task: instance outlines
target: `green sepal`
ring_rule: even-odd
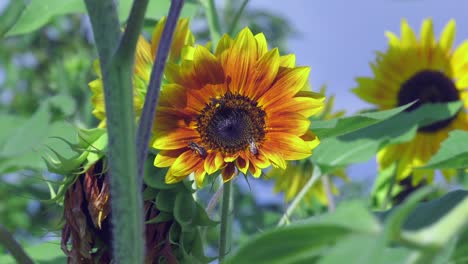
[[[170,190],[160,190],[157,195],[156,198],[155,203],[158,210],[166,212],[173,212],[175,205],[175,199],[176,195],[179,195],[175,192]]]
[[[168,170],[168,168],[158,168],[153,165],[153,163],[152,159],[147,159],[145,163],[145,167],[144,182],[147,185],[153,188],[160,190],[167,190],[175,188],[178,184],[166,184],[165,181],[165,176]]]
[[[184,227],[185,226],[193,224],[195,216],[196,216],[196,203],[193,199],[193,197],[190,193],[184,192],[178,192],[175,198],[174,211],[174,217],[179,224]]]
[[[159,192],[157,189],[147,187],[143,192],[143,197],[144,201],[147,201],[152,200],[156,198]]]
[[[145,222],[145,224],[153,224],[170,221],[171,220],[173,219],[173,215],[171,213],[163,212],[161,211],[157,216]]]
[[[205,210],[199,203],[195,202],[196,210],[195,217],[194,215],[193,223],[197,226],[207,226],[211,227],[215,226],[220,223],[219,222],[211,219],[209,217]]]

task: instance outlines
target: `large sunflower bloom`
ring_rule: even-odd
[[[153,31],[152,38],[150,43],[141,35],[138,40],[136,50],[134,72],[133,78],[134,106],[137,117],[141,114],[147,89],[149,83],[151,72],[159,43],[161,39],[166,20],[164,16],[156,25]],[[185,46],[190,46],[194,44],[194,37],[189,28],[189,19],[180,19],[175,30],[172,45],[168,57],[168,62],[176,63],[180,61]],[[98,127],[105,127],[106,117],[105,112],[104,93],[102,76],[99,65],[99,61],[95,60],[94,67],[99,78],[89,83],[92,94],[91,100],[94,107],[92,114],[101,121]]]
[[[430,182],[434,174],[433,170],[413,169],[416,167],[423,166],[438,150],[442,141],[446,138],[451,130],[458,129],[468,130],[468,122],[465,110],[468,105],[467,89],[468,83],[468,55],[468,42],[464,42],[456,50],[452,49],[455,33],[455,23],[452,19],[445,27],[438,42],[435,38],[431,18],[423,22],[419,40],[404,19],[401,24],[401,38],[390,32],[385,33],[389,40],[389,47],[386,53],[377,53],[376,63],[370,63],[374,76],[370,78],[357,78],[358,87],[353,90],[361,98],[376,105],[381,109],[387,109],[403,105],[418,99],[420,100],[406,110],[412,111],[426,103],[443,103],[461,100],[464,101],[465,108],[452,118],[419,128],[415,138],[409,142],[386,147],[379,152],[377,157],[380,168],[384,169],[397,161],[397,179],[401,181],[411,175],[413,184],[417,184],[426,177]],[[443,174],[447,177],[453,175],[453,170],[442,170]]]
[[[310,67],[296,67],[294,55],[279,56],[278,49],[268,50],[264,34],[253,35],[249,28],[244,28],[234,40],[225,34],[221,39],[214,54],[201,45],[193,49],[193,60],[185,60],[179,65],[168,63],[166,73],[169,83],[162,92],[155,120],[153,147],[160,150],[153,164],[158,167],[170,167],[166,175],[166,183],[172,183],[180,181],[193,172],[198,185],[202,185],[205,175],[221,170],[224,181],[229,181],[239,171],[245,174],[249,172],[256,177],[261,176],[261,169],[271,165],[286,169],[286,161],[303,159],[311,155],[312,151],[319,143],[318,138],[309,131],[309,117],[322,109],[324,98],[319,94],[300,90],[307,83]]]

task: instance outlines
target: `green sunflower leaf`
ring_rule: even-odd
[[[322,173],[327,173],[337,168],[351,164],[366,161],[373,157],[381,148],[389,144],[395,144],[409,141],[415,137],[418,127],[422,127],[438,121],[450,118],[456,114],[462,106],[461,102],[455,102],[446,104],[426,104],[411,112],[401,112],[383,121],[337,137],[325,138],[315,150],[312,160],[321,167]]]
[[[391,248],[383,248],[384,244],[380,242],[378,236],[366,234],[352,234],[342,239],[317,262],[320,264],[360,264],[364,263],[383,264],[406,263],[410,260],[411,249],[397,247]]]
[[[168,170],[168,168],[158,168],[153,165],[153,158],[150,158],[145,161],[145,169],[144,180],[145,184],[153,188],[160,190],[169,190],[174,188],[178,186],[178,184],[166,184],[165,181],[165,176]]]
[[[153,224],[158,223],[165,222],[169,221],[173,219],[173,217],[172,213],[162,212],[160,212],[157,216],[147,221],[146,220],[146,224]]]
[[[175,198],[174,213],[174,217],[178,223],[182,226],[184,226],[192,224],[196,215],[196,203],[193,199],[192,195],[188,192],[178,192]]]
[[[175,204],[176,198],[177,193],[173,191],[168,191],[164,190],[157,193],[156,200],[155,202],[157,207],[160,211],[169,212],[173,212]]]
[[[449,133],[449,137],[444,141],[443,141],[439,150],[429,161],[425,166],[418,168],[421,169],[457,169],[468,168],[468,145],[463,143],[468,142],[468,132],[459,130],[456,130]]]
[[[10,36],[27,33],[38,29],[42,27],[55,17],[68,14],[85,13],[86,9],[84,1],[80,0],[31,0],[16,22],[7,33],[7,36]],[[162,0],[160,1],[150,1],[147,8],[146,17],[154,19],[158,19],[167,14],[167,10],[169,9],[170,1],[168,0]],[[122,22],[126,20],[130,10],[133,1],[129,0],[121,0],[119,3],[119,18]],[[181,13],[181,17],[190,17],[194,16],[198,9],[198,5],[193,3],[186,3]]]
[[[456,238],[461,232],[465,230],[468,223],[468,191],[462,190],[453,191],[440,198],[427,202],[417,203],[428,194],[432,190],[428,188],[417,192],[413,195],[402,205],[394,208],[382,214],[381,216],[385,223],[390,236],[399,240],[403,240],[418,247],[425,248],[431,248],[435,250],[444,248],[451,240]]]
[[[339,118],[328,120],[317,120],[311,122],[311,130],[320,138],[336,137],[372,125],[390,118],[403,111],[414,103],[410,103],[405,105],[395,108],[388,110],[372,112],[361,113],[357,115],[349,117]]]
[[[75,99],[71,96],[67,94],[61,94],[48,98],[46,102],[50,105],[51,108],[59,110],[64,116],[70,116],[76,112],[76,108],[77,108]]]
[[[296,222],[292,225],[265,232],[253,238],[249,237],[247,241],[228,259],[227,263],[314,263],[322,257],[323,252],[326,252],[332,244],[349,235],[355,233],[361,233],[369,235],[375,235],[379,233],[381,229],[381,225],[377,220],[366,208],[361,202],[357,201],[343,202],[334,213],[320,215],[300,222]]]
[[[324,223],[320,224],[307,223],[303,224],[296,224],[266,232],[250,239],[240,247],[238,251],[233,254],[227,259],[225,263],[266,263],[270,264],[291,263],[313,263],[321,256],[322,252],[328,248],[330,244],[350,233],[348,229],[337,225]]]

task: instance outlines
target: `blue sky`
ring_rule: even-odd
[[[271,10],[278,14],[284,15],[297,29],[301,35],[288,41],[288,48],[296,54],[298,64],[312,66],[310,81],[316,90],[323,84],[327,84],[329,91],[336,94],[336,108],[348,110],[349,114],[369,106],[354,95],[349,90],[355,86],[354,77],[359,76],[369,76],[371,72],[368,63],[374,59],[375,50],[385,50],[387,46],[387,40],[383,33],[387,30],[395,32],[399,35],[401,18],[406,18],[413,29],[418,33],[423,18],[433,17],[435,31],[438,37],[440,32],[448,21],[453,17],[456,21],[457,25],[456,44],[461,43],[464,39],[468,39],[468,0],[462,0],[299,0],[280,1],[275,0],[252,0],[248,3],[253,7],[259,7]]]

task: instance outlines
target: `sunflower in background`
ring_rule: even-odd
[[[225,34],[217,45],[214,54],[201,45],[192,49],[193,58],[184,60],[179,64],[167,63],[166,74],[168,82],[161,93],[155,120],[153,148],[160,150],[154,162],[155,167],[170,167],[166,175],[166,183],[174,183],[182,180],[193,172],[198,186],[202,185],[206,175],[220,171],[225,182],[230,180],[239,172],[259,177],[263,169],[271,165],[285,169],[288,160],[300,160],[308,157],[319,143],[318,139],[309,129],[310,124],[309,117],[322,110],[324,97],[319,94],[301,90],[307,83],[310,67],[296,67],[294,55],[280,56],[278,49],[268,50],[267,42],[263,34],[253,35],[249,28],[244,28],[235,39]]]
[[[136,48],[133,80],[134,98],[134,106],[137,117],[139,117],[143,108],[146,93],[149,82],[152,69],[159,44],[166,21],[165,16],[159,20],[154,29],[152,35],[151,44],[142,36],[139,37]],[[174,32],[173,40],[170,51],[168,55],[168,62],[174,63],[178,63],[185,54],[185,47],[194,45],[195,39],[189,28],[189,19],[180,19]],[[89,83],[92,94],[91,100],[94,107],[92,112],[94,116],[100,120],[99,127],[105,127],[106,120],[104,98],[104,92],[102,76],[98,59],[94,63],[94,68],[99,78]]]
[[[438,42],[434,37],[432,19],[423,20],[419,39],[415,34],[406,21],[402,20],[400,38],[390,32],[385,32],[389,42],[389,47],[385,53],[377,52],[376,62],[370,64],[374,76],[357,78],[358,87],[352,91],[365,101],[377,105],[380,110],[389,109],[419,100],[405,111],[412,111],[427,103],[444,103],[462,100],[465,107],[453,117],[419,128],[415,137],[412,141],[385,147],[377,155],[379,166],[382,170],[397,162],[396,175],[398,181],[402,181],[411,176],[411,185],[419,185],[423,180],[432,181],[434,174],[433,170],[413,169],[417,167],[425,165],[438,150],[442,141],[447,138],[450,131],[457,129],[468,130],[468,121],[465,109],[468,105],[467,89],[468,85],[468,41],[463,42],[456,50],[452,49],[455,33],[455,20],[449,21],[442,32]],[[454,174],[455,170],[442,170],[443,175],[448,179]]]
[[[313,175],[313,163],[308,159],[288,162],[287,168],[285,170],[280,168],[274,168],[267,172],[266,176],[271,178],[275,181],[274,190],[276,192],[284,192],[284,196],[285,202],[288,202],[295,198]],[[309,204],[316,199],[321,205],[328,205],[328,197],[326,191],[325,186],[323,181],[317,181],[306,194],[303,201]],[[321,112],[317,113],[317,119],[322,120],[327,120],[340,117],[344,115],[344,111],[332,112],[335,96],[333,95],[328,97],[325,106]],[[349,179],[348,178],[343,167],[330,173],[330,176],[338,177],[346,181]],[[330,181],[330,189],[332,194],[337,195],[340,193],[332,181]],[[327,87],[323,86],[320,91],[320,94],[325,95]]]

